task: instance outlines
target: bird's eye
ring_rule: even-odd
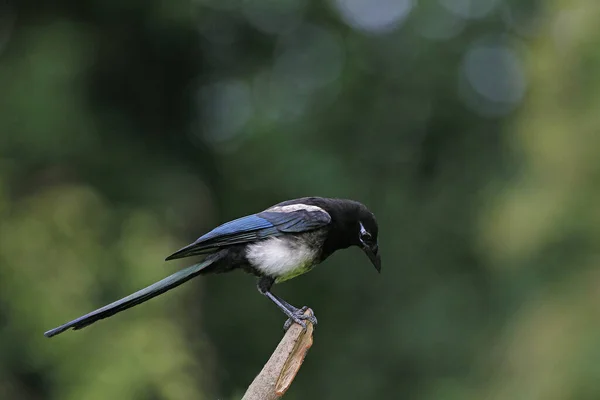
[[[363,244],[368,246],[371,247],[375,245],[376,245],[376,241],[373,237],[371,233],[366,230],[362,224],[361,224],[360,228],[360,232],[359,236],[360,240]]]
[[[359,233],[360,239],[361,241],[366,244],[370,244],[373,243],[373,239],[371,234],[367,231],[361,223],[360,226],[360,235]]]
[[[366,232],[366,233],[361,234],[361,240],[366,244],[374,244],[375,241],[370,233]]]

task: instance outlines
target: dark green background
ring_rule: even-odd
[[[256,291],[253,278],[242,273],[201,278],[146,304],[81,331],[46,340],[42,332],[166,276],[187,262],[163,263],[164,257],[218,224],[290,198],[313,195],[354,198],[367,204],[379,218],[383,272],[378,276],[358,248],[338,253],[310,274],[276,287],[274,291],[295,305],[311,305],[319,319],[314,345],[286,399],[596,399],[600,394],[600,281],[598,248],[600,240],[600,27],[600,5],[594,0],[509,1],[503,0],[253,1],[77,0],[0,2],[0,399],[238,399],[281,339],[283,315]],[[393,22],[382,30],[364,25],[372,17]],[[366,7],[351,18],[355,5]]]

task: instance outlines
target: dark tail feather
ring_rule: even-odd
[[[161,280],[122,299],[105,306],[58,327],[43,333],[47,337],[52,337],[65,331],[71,328],[75,330],[81,329],[97,321],[108,317],[149,300],[163,293],[180,285],[198,275],[208,266],[215,261],[215,257],[211,257],[201,263],[189,267],[175,273]]]

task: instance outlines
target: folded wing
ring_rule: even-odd
[[[253,242],[270,237],[279,236],[288,233],[301,233],[321,228],[327,226],[331,221],[330,215],[322,209],[315,207],[308,209],[296,209],[292,211],[275,209],[269,209],[263,212],[240,218],[224,224],[216,228],[199,238],[193,243],[183,248],[166,258],[168,260],[212,253],[229,246]]]

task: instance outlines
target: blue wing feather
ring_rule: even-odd
[[[331,217],[325,211],[315,211],[299,210],[291,212],[270,212],[269,210],[256,214],[272,223],[280,232],[291,233],[298,233],[320,228],[330,223]]]
[[[211,253],[228,246],[252,242],[274,236],[279,236],[286,233],[299,233],[320,228],[328,224],[331,220],[330,215],[323,211],[314,211],[299,210],[290,212],[273,212],[267,211],[243,217],[223,224],[197,239],[195,242],[183,248],[166,258],[168,260],[204,254]]]
[[[237,234],[245,232],[269,228],[273,227],[272,223],[264,219],[259,217],[255,214],[240,218],[221,225],[199,238],[196,242],[210,240],[221,236],[225,236]]]

